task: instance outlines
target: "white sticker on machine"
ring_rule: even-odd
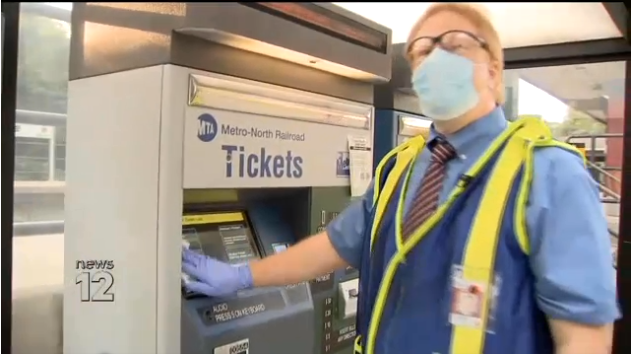
[[[214,349],[214,354],[249,354],[249,339],[244,339],[238,341],[221,346]]]

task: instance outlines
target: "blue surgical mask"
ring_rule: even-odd
[[[412,81],[412,86],[418,97],[423,115],[435,121],[447,121],[459,117],[477,105],[479,101],[479,96],[474,84],[474,62],[466,58],[437,47],[430,54],[413,72]]]

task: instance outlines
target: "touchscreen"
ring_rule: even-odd
[[[259,254],[247,221],[242,212],[232,212],[230,213],[218,213],[202,215],[189,215],[184,217],[182,234],[183,242],[183,246],[220,260],[234,264],[238,264],[245,263],[253,259],[259,258]]]
[[[249,226],[243,212],[230,212],[228,213],[217,213],[194,215],[187,215],[183,216],[182,246],[189,249],[232,264],[241,264],[260,257]],[[181,276],[183,286],[195,279],[183,272]],[[192,293],[186,291],[184,296],[191,297],[196,295]]]

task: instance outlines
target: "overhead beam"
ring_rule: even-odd
[[[630,12],[629,3],[623,2],[602,2],[602,4],[614,23],[617,27],[626,41],[629,47],[630,45]]]
[[[630,45],[622,38],[594,40],[556,44],[509,48],[504,50],[505,69],[513,69],[537,67],[581,64],[625,60],[630,59]],[[403,53],[403,44],[393,44],[393,63],[392,86],[396,88],[407,88],[411,87],[410,78],[412,73]]]
[[[623,38],[614,38],[610,39],[605,39],[553,44],[504,49],[505,65],[505,69],[513,69],[534,67],[551,66],[568,65],[625,60],[630,57],[630,47]]]

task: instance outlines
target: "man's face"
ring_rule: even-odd
[[[493,91],[499,78],[498,68],[492,59],[480,32],[473,23],[463,16],[453,12],[445,11],[436,14],[425,20],[413,36],[408,49],[408,55],[414,70],[433,50],[437,46],[469,59],[475,64],[474,84],[481,97],[493,96]],[[441,37],[440,41],[435,44],[432,40]]]

